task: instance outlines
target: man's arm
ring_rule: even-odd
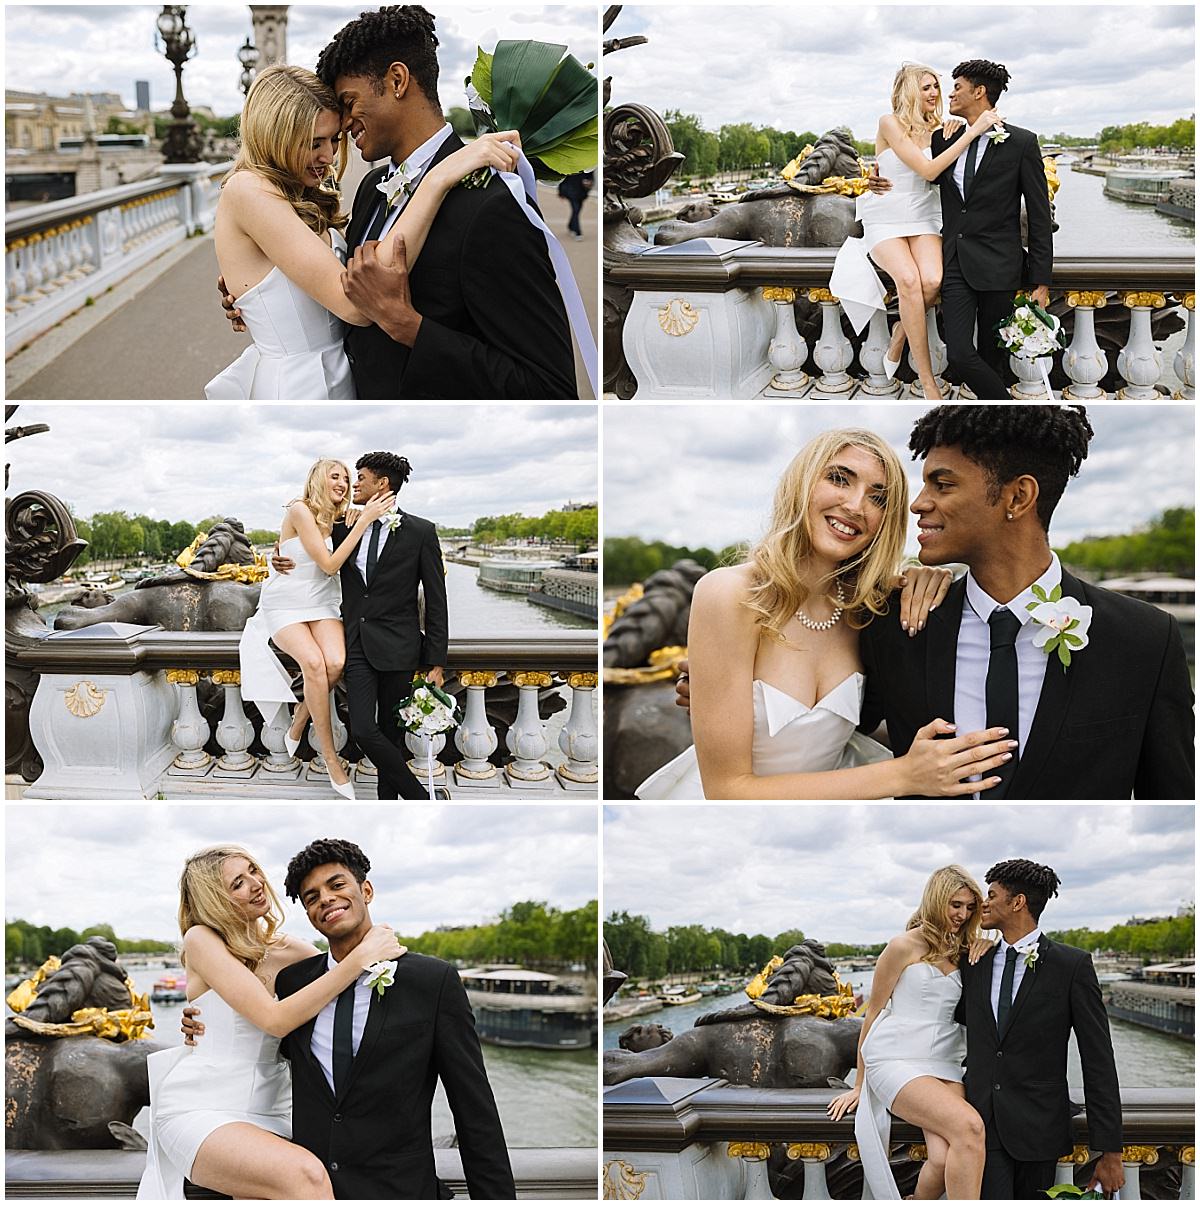
[[[1052,218],[1045,172],[1035,134],[1030,134],[1020,165],[1020,186],[1025,202],[1028,232],[1027,283],[1031,286],[1049,288],[1052,280],[1053,262]]]
[[[420,580],[424,592],[425,610],[425,630],[422,645],[422,659],[428,667],[445,667],[448,655],[448,609],[445,570],[440,547],[435,528],[431,525],[430,531],[425,535],[420,552]]]
[[[864,681],[864,690],[860,713],[859,731],[868,734],[873,733],[884,719],[883,675],[878,664],[878,629],[872,634],[871,630],[884,622],[886,617],[881,616],[873,618],[866,628],[862,629],[859,636],[860,654],[863,663]]]
[[[1089,1148],[1106,1153],[1118,1152],[1118,1157],[1122,1149],[1122,1115],[1119,1085],[1107,1016],[1095,970],[1090,957],[1085,954],[1079,956],[1070,987],[1071,1024],[1076,1036],[1083,1072]],[[1105,1183],[1106,1191],[1119,1186]]]
[[[1195,781],[1194,717],[1193,710],[1194,701],[1180,629],[1174,617],[1168,615],[1169,625],[1155,690],[1145,728],[1135,779],[1134,796],[1138,799],[1192,799]]]
[[[434,1054],[438,1074],[443,1084],[455,1123],[469,1195],[474,1200],[515,1200],[515,1186],[503,1131],[486,1071],[470,1005],[457,971],[448,966],[445,972],[435,1021]]]

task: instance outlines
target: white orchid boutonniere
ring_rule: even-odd
[[[1009,139],[1010,133],[1003,125],[998,125],[993,127],[984,134],[988,138],[998,146]]]
[[[393,532],[397,530],[402,526],[404,515],[399,509],[397,502],[392,511],[382,516],[379,521],[389,532]]]
[[[1041,586],[1035,584],[1032,589],[1036,601],[1027,604],[1032,620],[1039,628],[1034,637],[1034,645],[1048,655],[1056,652],[1065,672],[1071,663],[1072,653],[1081,651],[1089,643],[1088,631],[1092,617],[1092,608],[1069,596],[1063,598],[1060,584],[1047,594]]]
[[[402,164],[385,179],[377,183],[376,188],[385,195],[387,207],[390,208],[398,204],[402,198],[406,196],[412,187],[412,182],[409,178],[407,164]]]
[[[398,960],[384,960],[373,964],[367,968],[368,979],[367,986],[375,989],[381,997],[385,990],[393,984]]]
[[[1025,949],[1018,948],[1018,953],[1022,955],[1025,968],[1030,971],[1034,971],[1040,956],[1038,946],[1035,944]]]

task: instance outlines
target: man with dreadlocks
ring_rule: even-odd
[[[1077,476],[1093,433],[1083,406],[944,406],[926,412],[913,427],[909,447],[924,463],[924,487],[914,502],[922,564],[965,563],[968,567],[919,633],[902,631],[898,606],[862,630],[860,644],[867,682],[860,728],[869,732],[884,718],[895,756],[906,753],[919,727],[939,717],[964,734],[1002,725],[1016,743],[1009,763],[991,772],[1002,782],[977,796],[984,799],[1192,799],[1194,789],[1193,696],[1180,629],[1174,617],[1150,605],[1103,589],[1066,573],[1049,544],[1049,521],[1070,477]],[[1073,640],[1057,639],[1074,618]]]
[[[995,864],[984,877],[989,886],[980,914],[981,927],[1000,930],[1001,940],[975,964],[964,958],[959,965],[964,989],[955,1019],[966,1025],[965,1087],[968,1100],[986,1125],[986,1156],[981,1197],[986,1200],[1041,1199],[1054,1182],[1057,1159],[1073,1148],[1072,1106],[1066,1076],[1069,1033],[1074,1032],[1082,1065],[1089,1150],[1100,1153],[1087,1185],[1112,1193],[1124,1184],[1120,1093],[1107,1017],[1092,960],[1088,952],[1048,939],[1038,925],[1049,897],[1058,895],[1060,880],[1052,868],[1021,858]]]
[[[419,5],[399,5],[366,12],[342,28],[320,54],[316,74],[335,92],[342,111],[342,129],[366,161],[390,160],[364,177],[355,198],[346,240],[353,256],[342,281],[348,297],[376,325],[352,328],[345,341],[359,399],[560,399],[577,397],[572,343],[567,316],[543,234],[533,227],[495,173],[482,188],[454,187],[442,203],[411,276],[399,253],[391,266],[381,263],[375,251],[427,171],[464,145],[444,118],[438,96],[438,46],[433,15]],[[392,202],[376,186],[397,174],[402,182]]]

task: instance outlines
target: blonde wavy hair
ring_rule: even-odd
[[[891,102],[892,110],[907,135],[911,137],[917,132],[930,133],[941,125],[943,120],[943,101],[940,81],[934,69],[919,64],[903,63],[893,81]],[[921,99],[921,81],[926,74],[932,76],[938,83],[938,102],[934,111],[927,115],[923,110]]]
[[[321,531],[332,528],[333,523],[345,514],[350,502],[350,470],[345,463],[334,458],[322,458],[313,464],[308,473],[301,499],[313,515]],[[345,471],[347,479],[347,493],[340,503],[335,503],[330,494],[327,475],[332,466],[339,466]]]
[[[918,929],[928,948],[921,961],[937,964],[945,959],[958,963],[980,931],[980,917],[983,895],[978,884],[965,869],[955,863],[933,872],[925,885],[920,905],[906,926],[907,930]],[[948,918],[949,903],[953,895],[965,886],[975,897],[976,907],[967,923],[957,932],[951,929]]]
[[[240,122],[240,147],[233,167],[221,183],[226,183],[237,171],[250,170],[274,184],[305,224],[321,236],[328,228],[344,229],[349,216],[340,212],[340,194],[337,187],[348,161],[345,139],[339,143],[337,168],[330,167],[320,187],[307,186],[302,179],[310,161],[311,144],[318,115],[327,111],[341,116],[335,93],[312,72],[300,67],[278,64],[264,69],[256,78],[247,96]]]
[[[834,581],[818,583],[816,587],[804,580],[805,566],[812,549],[810,506],[813,490],[836,456],[846,447],[858,447],[872,454],[883,468],[886,494],[881,525],[874,538],[858,555],[842,563],[837,575],[848,595],[844,608],[848,624],[858,629],[887,610],[887,598],[902,557],[909,492],[903,466],[894,448],[871,431],[851,428],[824,432],[805,445],[786,468],[777,486],[768,532],[751,550],[747,559],[753,570],[754,581],[744,602],[767,632],[782,640],[782,629],[817,590],[832,592]]]
[[[182,935],[195,925],[203,925],[219,933],[232,955],[252,970],[259,964],[274,941],[284,917],[280,901],[253,856],[244,848],[234,845],[219,845],[203,849],[192,855],[185,862],[180,880],[179,926]],[[270,904],[268,911],[263,917],[251,920],[241,912],[230,896],[222,875],[223,863],[232,856],[244,857],[262,878],[264,891]]]

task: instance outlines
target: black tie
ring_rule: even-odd
[[[1002,974],[997,1011],[997,1027],[1000,1038],[1004,1035],[1012,1005],[1013,988],[1015,975],[1015,966],[1018,950],[1011,945],[1006,951],[1004,968]]]
[[[371,526],[371,533],[368,546],[366,562],[366,578],[368,585],[374,573],[378,557],[381,525],[380,520],[375,520]]]
[[[335,1012],[333,1035],[333,1074],[335,1095],[340,1095],[345,1088],[353,1061],[353,1024],[355,985],[351,985],[338,996]]]
[[[990,652],[985,689],[986,727],[1004,727],[1008,729],[1010,739],[1018,739],[1019,728],[1018,675],[1015,641],[1021,625],[1017,617],[1006,607],[997,607],[989,618],[990,638]],[[1013,750],[1011,759],[988,773],[1001,778],[1001,782],[993,788],[981,792],[981,798],[992,799],[1006,797],[1019,760],[1019,748]]]
[[[973,139],[966,153],[966,162],[963,181],[963,196],[965,201],[969,195],[975,174],[978,150],[980,138]]]
[[[390,208],[386,195],[380,198],[378,211],[373,218],[367,233],[362,241],[366,242],[378,239],[387,218]],[[388,180],[393,173],[385,173],[381,180]]]

